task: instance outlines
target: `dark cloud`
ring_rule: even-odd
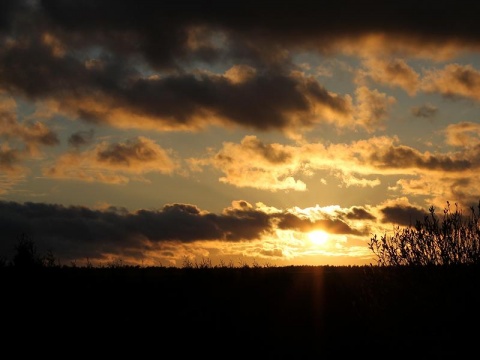
[[[224,228],[229,229],[229,230],[226,234],[226,239],[237,241],[243,238],[253,240],[258,237],[259,234],[272,230],[271,220],[271,216],[263,212],[247,207],[241,207],[243,208],[226,209],[223,214],[219,216],[219,220]]]
[[[137,259],[142,258],[142,253],[154,250],[168,251],[168,247],[199,241],[222,241],[233,242],[258,240],[264,235],[273,234],[276,227],[285,230],[310,231],[318,229],[337,234],[351,234],[360,235],[359,231],[351,228],[341,220],[329,219],[313,221],[302,219],[292,213],[278,213],[270,214],[254,209],[250,206],[243,206],[241,201],[234,207],[227,208],[220,214],[210,213],[190,204],[168,204],[158,210],[148,210],[144,209],[132,212],[123,208],[111,207],[101,210],[78,206],[67,207],[63,205],[27,202],[23,203],[0,201],[0,226],[2,230],[2,238],[0,242],[0,257],[10,258],[13,254],[16,239],[23,233],[30,235],[37,245],[39,252],[50,250],[59,258],[69,261],[77,259],[101,259],[107,255],[125,256],[129,254],[138,254]]]
[[[20,10],[25,9],[25,1],[21,0],[2,0],[0,3],[0,31],[8,29],[12,23],[14,18]]]
[[[38,144],[48,146],[54,146],[60,143],[57,133],[52,130],[48,128],[42,123],[38,122],[26,125],[24,133],[21,135],[25,140],[28,143]]]
[[[313,110],[312,103],[321,103],[335,111],[341,112],[348,112],[347,105],[344,99],[330,95],[312,78],[300,78],[283,74],[263,73],[239,83],[233,83],[223,76],[203,75],[186,75],[171,76],[156,80],[141,80],[134,82],[126,94],[124,101],[149,115],[173,119],[181,124],[192,122],[195,117],[202,117],[206,114],[210,114],[233,123],[247,127],[262,130],[287,128],[290,124],[289,114],[300,112],[309,115]]]
[[[414,226],[418,220],[423,222],[425,216],[428,216],[428,213],[421,209],[411,206],[398,205],[396,206],[387,206],[381,209],[383,216],[382,223],[392,223],[397,224],[401,226]]]
[[[313,224],[311,220],[298,217],[294,214],[290,213],[278,215],[277,216],[279,219],[278,227],[285,230],[288,229],[293,229],[303,231],[308,231],[313,229]]]
[[[352,220],[374,220],[377,218],[370,213],[366,210],[360,207],[353,207],[349,209],[349,210],[346,214],[346,218]]]
[[[15,171],[17,164],[21,161],[21,157],[18,151],[19,150],[7,148],[0,148],[0,172],[10,172]]]
[[[416,117],[426,118],[430,118],[436,115],[438,108],[434,106],[431,104],[424,104],[424,105],[413,107],[411,109],[411,114]]]
[[[417,168],[431,170],[439,170],[452,172],[457,171],[470,169],[472,167],[472,163],[467,160],[458,160],[448,156],[440,155],[435,156],[427,154],[423,154],[412,148],[405,146],[391,146],[380,152],[372,152],[368,159],[376,166],[383,168]]]
[[[250,210],[252,207],[252,205],[246,201],[242,200],[238,200],[240,201],[234,201],[233,204],[238,208],[245,210]]]
[[[312,11],[312,3],[301,1],[267,1],[260,4],[249,1],[238,3],[233,6],[222,1],[170,1],[164,2],[142,1],[84,1],[44,0],[33,6],[28,6],[19,17],[11,1],[2,3],[3,13],[0,24],[11,24],[12,31],[0,38],[0,86],[13,94],[22,94],[32,99],[54,99],[65,110],[87,120],[127,126],[142,126],[142,119],[131,120],[135,117],[147,117],[161,128],[197,129],[209,123],[237,124],[245,127],[263,130],[293,127],[292,113],[307,122],[318,115],[318,104],[339,115],[350,115],[349,102],[340,96],[334,96],[313,79],[291,75],[290,48],[327,48],[338,40],[370,34],[386,33],[394,36],[417,34],[419,38],[444,44],[446,40],[480,42],[480,25],[470,17],[480,5],[442,2],[433,8],[413,1],[379,4],[371,0],[358,2],[344,1],[334,2],[320,11]],[[244,81],[233,83],[223,76],[208,74],[191,74],[187,71],[199,61],[216,61],[224,67],[247,63],[259,71],[256,75]],[[162,76],[149,77],[158,70]]]
[[[153,64],[161,66],[171,65],[177,59],[188,55],[188,34],[185,29],[194,26],[207,26],[228,34],[233,53],[245,56],[268,50],[272,52],[279,44],[300,46],[317,41],[321,47],[338,38],[382,32],[394,35],[416,36],[440,42],[452,39],[478,43],[480,36],[480,26],[473,15],[480,10],[479,3],[468,1],[437,1],[433,7],[430,3],[421,3],[412,0],[380,3],[372,0],[353,1],[343,0],[330,3],[320,9],[309,0],[279,2],[272,0],[259,2],[248,1],[236,2],[234,6],[221,0],[213,1],[166,1],[159,2],[135,0],[118,2],[109,0],[100,2],[93,0],[78,2],[59,0],[44,0],[42,4],[43,10],[49,20],[85,47],[88,41],[100,42],[117,51],[141,51]],[[259,45],[265,45],[263,50]]]
[[[133,119],[133,115],[147,117],[159,128],[196,128],[204,126],[204,122],[213,117],[216,123],[223,122],[262,130],[287,128],[293,125],[291,115],[301,113],[306,120],[313,115],[316,106],[320,104],[334,112],[346,115],[350,110],[346,99],[332,95],[312,78],[296,76],[287,73],[263,72],[240,82],[232,82],[226,76],[207,74],[181,74],[152,78],[142,77],[128,60],[109,57],[101,60],[100,65],[91,65],[73,56],[58,56],[50,43],[39,39],[32,41],[21,41],[0,51],[0,86],[13,93],[22,94],[32,99],[53,99],[59,102],[61,108],[92,122],[107,122],[115,126],[120,113],[129,127],[147,126]]]
[[[339,219],[327,219],[323,220],[319,220],[315,221],[315,228],[319,228],[333,234],[346,234],[361,235],[365,235],[363,232],[356,229],[351,228],[348,224]]]
[[[98,151],[96,155],[99,162],[104,162],[112,164],[121,164],[129,166],[131,162],[148,162],[157,159],[159,156],[156,149],[152,148],[150,142],[144,141],[140,138],[129,140],[124,143],[118,143],[108,144],[106,148]]]
[[[327,219],[311,221],[310,219],[300,218],[294,214],[288,213],[283,214],[279,214],[275,216],[278,220],[278,228],[285,230],[296,230],[300,231],[305,232],[311,231],[317,229],[321,229],[326,231],[330,233],[339,234],[355,234],[357,235],[362,234],[357,230],[352,228],[347,224],[341,220],[337,219]]]
[[[449,187],[453,198],[458,199],[458,201],[465,204],[470,203],[477,201],[477,197],[476,192],[469,191],[468,189],[472,187],[473,178],[467,177],[461,177],[452,181],[451,180]]]
[[[270,162],[279,164],[284,163],[290,160],[292,156],[289,152],[282,149],[277,148],[271,144],[265,144],[257,138],[251,136],[246,138],[242,141],[242,145],[246,148],[255,152],[253,153],[257,153]]]
[[[91,143],[93,139],[94,132],[93,128],[88,131],[79,131],[74,133],[69,136],[68,141],[69,145],[73,146],[74,147],[79,147],[85,145],[87,145]]]
[[[135,212],[128,212],[124,209],[111,208],[106,210],[94,210],[84,207],[76,206],[66,207],[58,204],[0,202],[0,227],[2,231],[2,238],[0,242],[0,255],[10,257],[14,251],[15,239],[22,233],[30,234],[37,244],[40,252],[50,249],[60,258],[67,259],[101,258],[105,254],[125,255],[128,250],[141,252],[161,242],[192,242],[200,240],[238,241],[259,239],[263,234],[271,231],[270,215],[254,210],[233,210],[219,215],[202,211],[192,204],[172,204],[164,206],[162,210],[142,210]]]

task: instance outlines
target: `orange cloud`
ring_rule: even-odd
[[[7,143],[2,143],[4,144],[0,144],[0,194],[5,194],[10,192],[15,186],[17,184],[23,181],[25,177],[29,172],[28,168],[22,165],[23,160],[26,158],[25,152],[10,148]]]
[[[448,125],[445,131],[447,144],[455,146],[463,147],[467,147],[471,148],[480,145],[480,124],[476,123],[468,122],[460,122],[460,123]]]
[[[450,64],[441,69],[427,70],[422,81],[422,89],[427,92],[432,93],[439,93],[447,97],[463,97],[475,100],[480,100],[480,72],[470,65]]]
[[[400,31],[391,32],[383,30],[372,30],[365,33],[355,34],[341,35],[328,41],[317,47],[320,51],[332,54],[335,53],[357,56],[363,58],[379,58],[383,56],[392,57],[405,57],[427,59],[431,59],[437,61],[444,61],[455,57],[470,51],[477,51],[480,47],[478,42],[458,39],[453,36],[449,38],[443,38],[434,36],[424,36],[414,33],[410,34]],[[410,73],[409,77],[414,74],[408,70],[404,75]],[[401,68],[407,69],[401,64]]]
[[[251,80],[255,77],[257,72],[256,69],[250,66],[246,65],[234,65],[224,73],[224,76],[234,84],[236,84]]]
[[[31,153],[38,153],[39,149],[39,146],[51,146],[59,144],[57,134],[50,129],[44,124],[38,121],[36,122],[19,122],[17,117],[16,110],[17,109],[16,102],[11,98],[2,98],[0,101],[0,136],[8,140],[18,141],[20,140]]]
[[[415,95],[420,82],[419,79],[419,74],[416,72],[402,59],[397,58],[388,60],[383,58],[377,58],[371,57],[364,60],[363,63],[367,70],[359,72],[361,77],[367,77],[378,83],[387,85],[393,87],[399,87],[405,90],[410,95]]]
[[[454,201],[463,207],[468,209],[473,204],[478,204],[478,185],[474,179],[478,176],[478,170],[460,173],[440,174],[433,176],[426,174],[422,174],[413,179],[401,179],[397,181],[395,190],[406,196],[413,196],[417,195],[425,197],[425,202],[434,205],[438,208],[443,208],[446,200]]]
[[[206,158],[187,159],[193,170],[201,171],[204,166],[211,166],[222,171],[224,175],[218,180],[239,187],[250,187],[273,191],[284,190],[304,191],[307,187],[306,180],[317,171],[324,170],[331,171],[340,181],[339,185],[367,187],[379,186],[381,182],[379,176],[392,175],[402,175],[419,176],[428,174],[429,177],[447,178],[446,173],[452,178],[459,178],[474,171],[480,167],[479,148],[457,153],[438,153],[422,152],[414,148],[398,144],[400,139],[385,136],[356,141],[349,144],[331,144],[327,146],[318,143],[289,146],[276,143],[268,144],[263,143],[255,136],[247,136],[239,144],[225,142],[221,150],[212,153]]]
[[[59,142],[57,134],[41,122],[19,122],[17,115],[17,104],[11,97],[0,97],[0,139],[6,140],[0,146],[0,193],[4,194],[10,192],[17,183],[21,182],[30,171],[24,164],[24,162],[35,157],[41,157],[41,147],[57,145]]]
[[[238,144],[226,142],[221,150],[207,159],[188,159],[193,169],[200,170],[202,166],[209,165],[222,170],[225,175],[219,179],[221,182],[230,184],[239,187],[253,187],[272,191],[283,190],[292,190],[303,191],[307,188],[304,182],[293,178],[290,174],[298,172],[299,165],[297,160],[294,155],[296,151],[295,147],[286,146],[279,144],[264,144],[255,136],[247,136]]]
[[[394,97],[388,96],[384,93],[382,93],[377,90],[371,90],[364,86],[362,86],[356,89],[356,112],[355,116],[357,125],[363,127],[369,132],[373,132],[379,129],[385,129],[385,125],[384,123],[388,116],[389,109],[396,101]]]
[[[43,169],[44,175],[50,177],[72,179],[77,179],[85,181],[94,181],[120,184],[129,182],[132,179],[146,181],[140,175],[152,172],[158,172],[166,174],[171,174],[178,165],[172,160],[167,151],[162,148],[152,140],[145,137],[138,137],[119,143],[111,143],[103,142],[97,145],[92,149],[81,152],[70,152],[62,155],[56,160],[54,165]]]

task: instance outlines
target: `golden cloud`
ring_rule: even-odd
[[[427,70],[422,81],[422,90],[433,93],[439,93],[447,97],[463,97],[475,100],[480,100],[480,72],[470,65],[462,65],[454,63],[446,65],[443,69]]]
[[[419,78],[419,74],[414,70],[402,59],[367,58],[363,61],[363,65],[367,68],[359,73],[361,77],[367,77],[378,83],[387,85],[393,87],[399,87],[405,90],[410,95],[414,96],[420,83]]]
[[[45,176],[60,178],[77,179],[90,182],[94,181],[117,184],[127,183],[132,179],[146,181],[140,175],[152,172],[158,172],[166,174],[170,174],[176,169],[177,165],[167,152],[152,140],[145,137],[138,137],[119,143],[111,143],[103,142],[97,145],[92,149],[81,152],[73,152],[65,153],[56,160],[53,166],[44,168],[43,172]]]
[[[468,122],[460,122],[460,123],[448,125],[445,131],[447,144],[455,146],[464,147],[474,147],[480,145],[480,124],[476,123]]]

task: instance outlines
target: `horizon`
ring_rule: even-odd
[[[225,4],[221,1],[198,2],[102,1],[86,0],[78,3],[59,0],[18,1],[8,0],[0,3],[0,174],[0,257],[11,258],[18,236],[25,232],[34,240],[40,254],[50,251],[64,263],[107,265],[120,260],[127,265],[182,267],[186,260],[196,265],[209,258],[213,266],[222,263],[279,266],[358,266],[374,264],[376,258],[367,245],[372,236],[387,234],[423,219],[432,205],[440,218],[447,203],[468,215],[471,207],[479,211],[480,193],[475,182],[480,172],[480,25],[475,17],[480,5],[467,1],[443,1],[434,6],[411,1],[388,4],[340,1],[321,9],[310,1]]]

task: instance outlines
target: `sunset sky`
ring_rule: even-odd
[[[0,11],[0,256],[11,258],[19,234],[28,233],[41,253],[50,249],[63,264],[78,263],[105,264],[120,260],[129,264],[173,266],[209,259],[213,264],[320,265],[362,265],[376,262],[367,245],[373,234],[383,234],[419,221],[433,204],[440,216],[448,200],[467,212],[480,200],[480,12],[479,1],[389,2],[336,0],[324,8],[314,1],[129,1],[1,0]]]

